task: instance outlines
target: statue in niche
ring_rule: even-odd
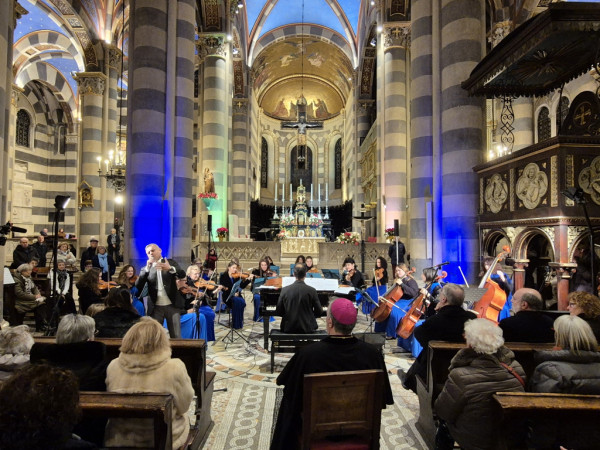
[[[80,210],[85,207],[89,207],[94,208],[94,203],[92,186],[88,184],[84,179],[79,186],[78,195],[79,193],[79,204],[78,206]]]
[[[494,174],[488,181],[484,194],[485,202],[493,213],[498,213],[508,198],[508,188],[507,183],[503,180],[499,174]]]
[[[204,192],[209,193],[215,193],[214,177],[212,173],[209,168],[205,168],[204,175]]]

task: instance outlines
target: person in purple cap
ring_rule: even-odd
[[[349,299],[338,298],[329,306],[326,321],[326,329],[328,336],[321,341],[302,348],[293,356],[276,380],[278,385],[284,385],[284,393],[277,420],[275,431],[271,445],[271,449],[294,449],[299,447],[299,434],[302,428],[302,419],[303,383],[305,374],[331,372],[360,370],[379,369],[383,370],[385,383],[384,392],[384,406],[393,404],[393,398],[383,354],[375,346],[357,339],[351,334],[357,319],[357,309]]]

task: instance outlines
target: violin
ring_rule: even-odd
[[[380,269],[375,269],[375,276],[376,280],[380,280],[383,277],[385,268],[378,268]]]
[[[114,281],[107,282],[103,280],[101,281],[99,281],[98,286],[99,290],[107,290],[118,286],[118,284]]]
[[[308,271],[308,273],[318,273],[319,271],[319,269],[313,266],[314,267],[311,267]]]
[[[215,282],[209,281],[202,279],[198,279],[194,284],[196,288],[201,289],[213,290],[218,286]]]
[[[137,281],[138,277],[139,276],[135,275],[129,279],[129,282],[132,286]]]
[[[196,296],[198,296],[199,289],[185,284],[180,287],[179,290],[182,294],[190,294]]]
[[[497,324],[500,311],[502,310],[507,299],[506,292],[494,281],[489,278],[495,271],[497,263],[507,257],[511,251],[509,246],[503,246],[503,252],[498,254],[482,279],[479,288],[483,288],[488,289],[481,299],[474,303],[472,309],[477,313],[479,318],[485,318]]]
[[[356,273],[356,269],[352,269],[348,271],[344,271],[344,281],[343,285],[347,285],[346,284],[347,281],[349,287],[351,284],[351,280],[355,273]]]
[[[237,272],[233,274],[230,276],[234,279],[238,279],[240,278],[244,280],[248,278],[250,275],[249,273],[245,272]]]
[[[422,293],[413,300],[410,308],[402,319],[397,328],[396,334],[404,339],[408,339],[413,332],[417,323],[425,312],[430,303],[430,295],[427,291],[426,295]],[[425,289],[428,291],[431,287],[434,283],[446,277],[448,273],[444,271],[428,284]]]

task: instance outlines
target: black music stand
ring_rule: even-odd
[[[237,330],[233,328],[232,313],[233,305],[229,304],[235,294],[239,288],[242,281],[242,277],[233,285],[229,295],[225,303],[229,310],[229,326],[230,330],[222,340],[226,345],[233,343],[235,340],[235,335],[236,335],[248,344],[248,340]]]
[[[195,314],[195,321],[193,330],[192,335],[192,339],[200,339],[201,328],[200,321],[199,303],[200,299],[197,299],[197,302],[193,305],[193,309]]]
[[[359,292],[361,293],[363,300],[363,301],[367,301],[376,307],[379,305],[371,298],[366,289],[361,289]],[[371,334],[373,331],[373,322],[374,322],[373,318],[370,313],[369,316],[369,323],[365,331],[365,333],[368,329]]]

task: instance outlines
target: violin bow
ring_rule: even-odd
[[[396,308],[405,313],[406,315],[407,311],[401,308],[393,302],[389,300],[382,296],[380,296],[378,297],[379,301],[384,301],[382,302],[390,303],[391,306]]]

